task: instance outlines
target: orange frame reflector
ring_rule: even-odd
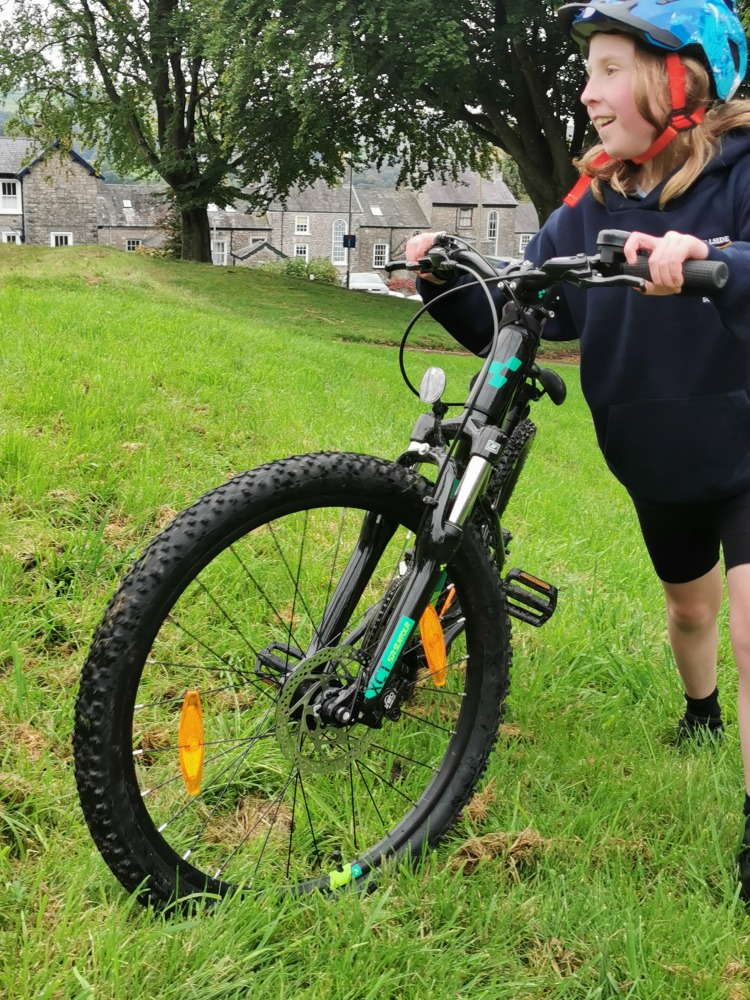
[[[444,687],[447,677],[447,660],[444,636],[440,620],[434,607],[431,603],[425,610],[420,620],[419,624],[422,644],[434,684],[438,687]]]
[[[185,785],[190,796],[195,795],[200,791],[204,758],[204,734],[203,715],[199,691],[188,691],[184,697],[178,732],[178,747],[180,764]]]

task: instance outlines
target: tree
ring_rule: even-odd
[[[222,2],[206,0],[199,5],[187,0],[48,0],[44,4],[17,0],[0,33],[0,93],[23,89],[11,125],[15,133],[31,135],[42,144],[58,139],[94,147],[119,171],[161,177],[170,188],[181,219],[183,258],[210,261],[209,203],[224,206],[242,192],[258,208],[302,178],[309,183],[321,176],[333,182],[342,170],[340,154],[346,123],[334,115],[341,94],[324,94],[325,80],[314,96],[311,87],[287,88],[283,73],[267,62],[276,40],[268,39],[262,19],[242,33],[221,17]]]
[[[583,148],[589,119],[578,98],[583,85],[583,65],[572,44],[562,36],[555,22],[556,0],[457,0],[434,13],[419,0],[383,0],[376,4],[344,0],[322,0],[314,5],[300,5],[297,0],[279,0],[278,6],[292,44],[309,55],[313,46],[333,53],[333,64],[346,68],[359,107],[384,106],[390,109],[393,128],[388,138],[392,148],[398,147],[398,137],[411,134],[407,118],[417,115],[429,123],[430,136],[461,124],[479,140],[497,146],[516,162],[522,184],[543,219],[556,207],[577,176],[570,159]],[[419,165],[406,144],[406,173],[419,173]]]

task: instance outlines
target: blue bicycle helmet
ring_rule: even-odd
[[[723,101],[729,100],[742,82],[747,69],[747,40],[733,0],[593,0],[589,3],[572,3],[562,6],[558,12],[559,22],[584,49],[591,35],[604,31],[624,32],[634,35],[646,45],[666,52],[691,51],[698,55],[706,65],[713,80],[716,97]]]

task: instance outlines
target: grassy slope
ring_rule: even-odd
[[[741,781],[735,725],[721,750],[675,754],[666,736],[681,707],[665,641],[660,603],[626,498],[601,465],[573,368],[565,369],[571,398],[559,411],[546,401],[537,408],[540,438],[507,522],[515,536],[513,560],[561,585],[561,610],[543,630],[516,627],[514,682],[507,723],[483,792],[448,844],[424,868],[393,875],[372,898],[226,907],[208,919],[163,921],[133,908],[94,851],[77,808],[70,759],[70,733],[76,678],[93,629],[121,571],[164,518],[234,471],[295,451],[338,448],[396,456],[420,408],[398,379],[395,352],[371,345],[396,341],[414,305],[240,272],[170,264],[85,247],[64,252],[0,246],[0,804],[0,996],[74,998],[389,997],[741,997],[750,983],[748,920],[736,903],[731,856],[737,834]],[[460,396],[475,365],[470,358],[441,357],[449,375],[449,396]],[[720,684],[731,721],[734,680],[728,648],[723,646]],[[415,380],[427,361],[414,353],[407,360]],[[442,345],[434,326],[430,346]]]

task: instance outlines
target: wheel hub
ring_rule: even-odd
[[[359,656],[354,650],[344,647],[324,648],[301,663],[288,677],[279,695],[276,708],[276,735],[278,743],[285,756],[303,772],[328,773],[346,769],[361,756],[374,735],[373,730],[364,725],[354,724],[337,726],[325,723],[320,716],[320,707],[326,696],[338,692],[353,681],[362,664]]]

